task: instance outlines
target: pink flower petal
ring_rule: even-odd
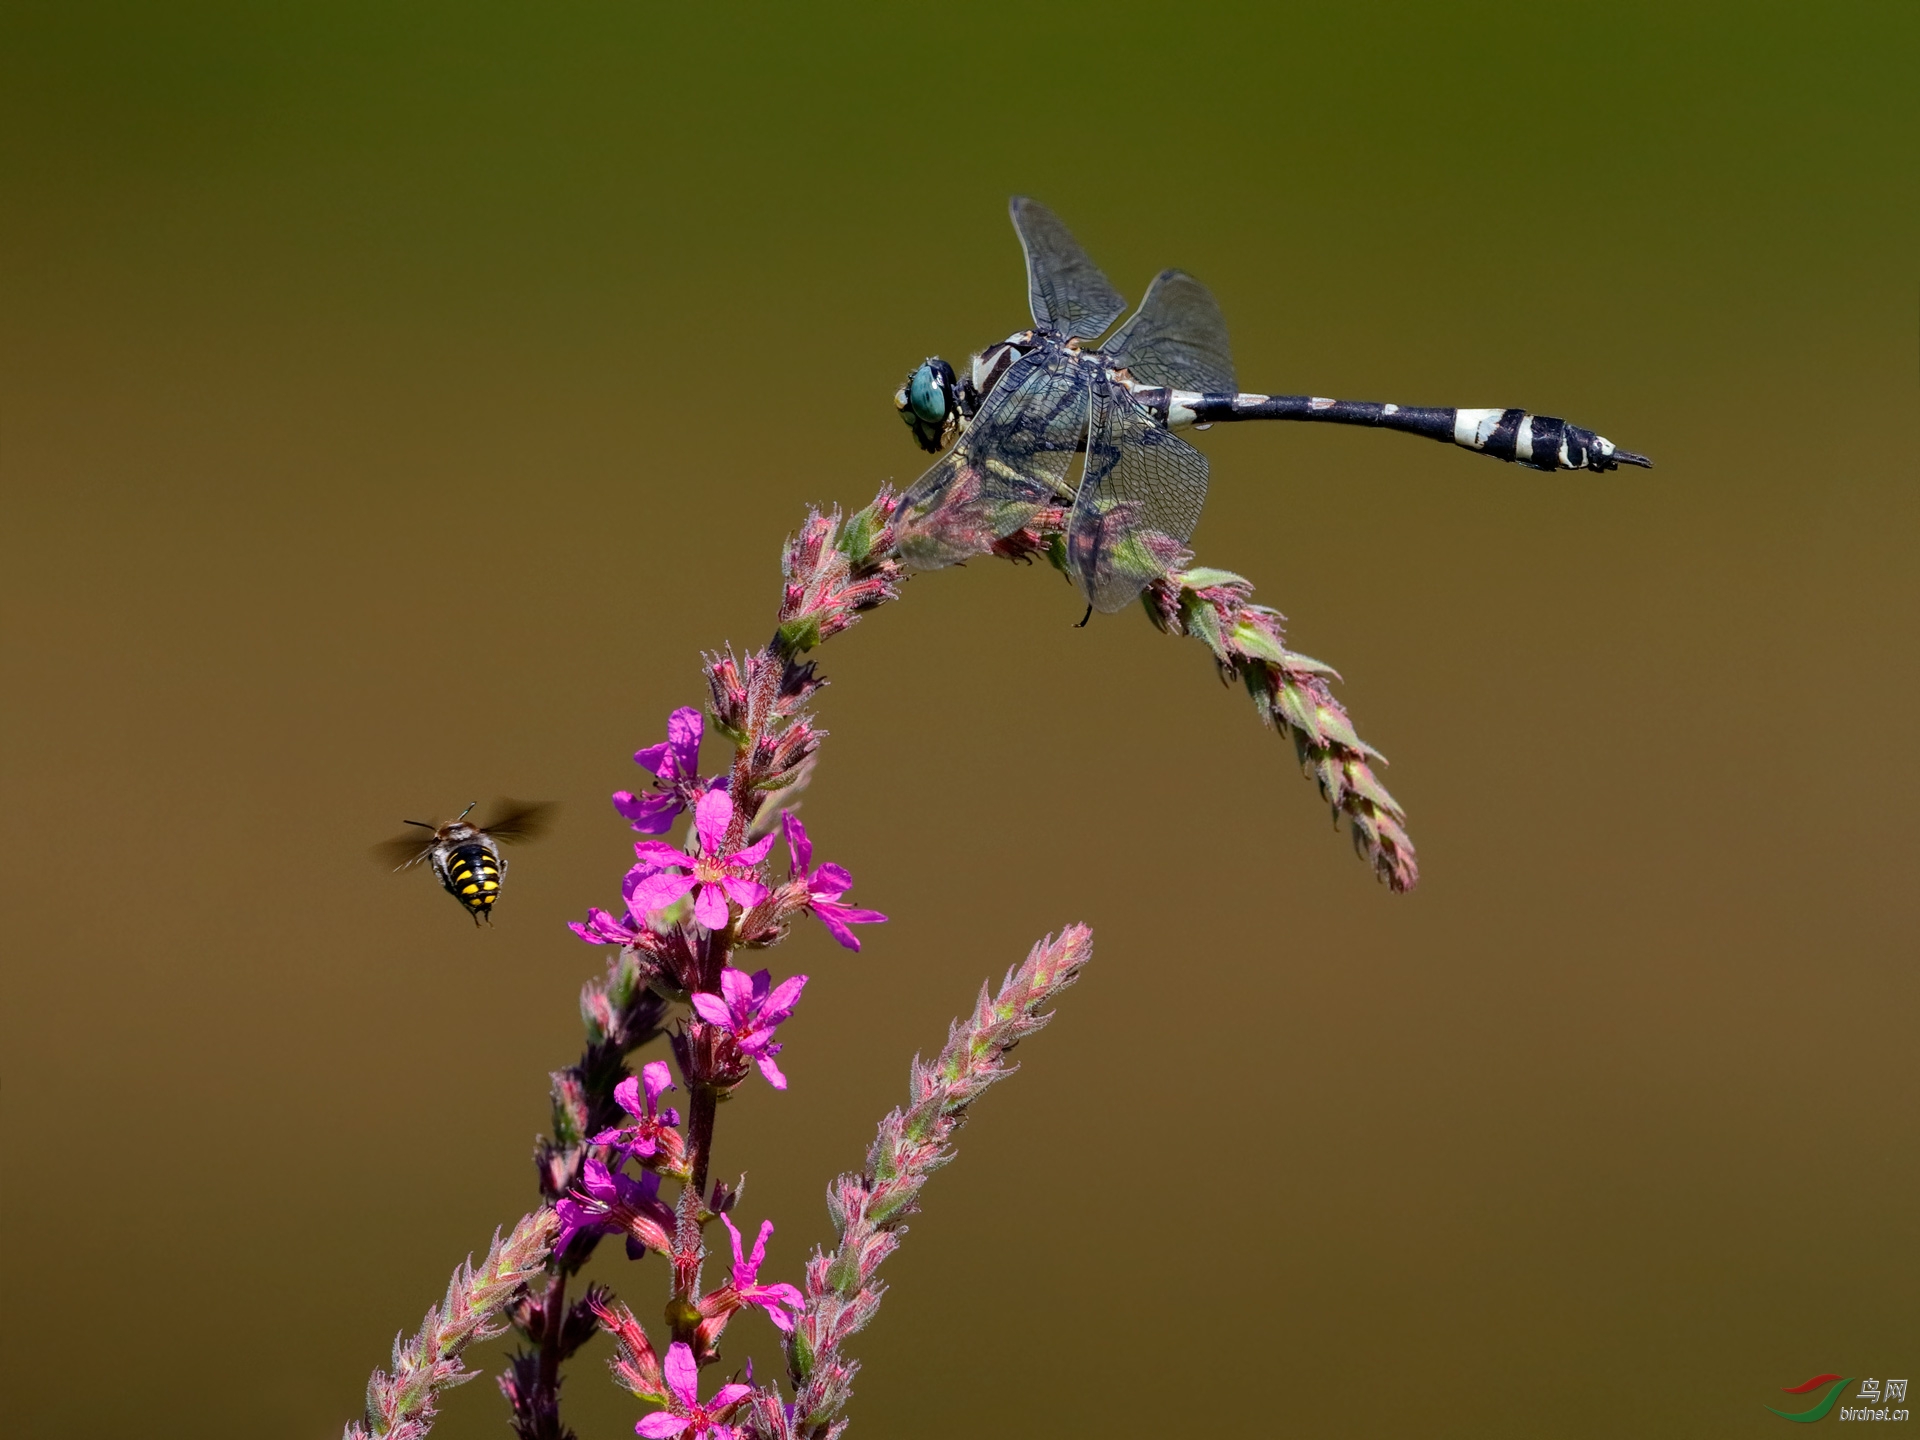
[[[725,928],[728,924],[729,914],[725,892],[719,884],[702,884],[697,894],[694,909],[694,918],[707,929],[717,931]]]
[[[676,1416],[664,1410],[651,1413],[636,1424],[636,1433],[648,1440],[668,1440],[683,1433],[692,1422],[685,1417]]]
[[[635,752],[633,758],[635,763],[657,777],[664,779],[671,778],[671,746],[665,742],[645,747]]]
[[[687,875],[659,874],[648,878],[635,887],[628,899],[628,911],[637,919],[641,920],[673,904],[683,897],[696,883],[694,877]]]
[[[814,913],[836,942],[848,949],[857,953],[862,947],[860,939],[836,916],[816,903]]]
[[[643,1118],[652,1107],[650,1098],[643,1108],[640,1092],[640,1084],[637,1078],[631,1076],[619,1082],[613,1094],[617,1104],[628,1113],[634,1116]]]
[[[676,1088],[672,1079],[670,1067],[664,1060],[655,1060],[644,1065],[641,1074],[641,1081],[645,1090],[647,1107],[650,1113],[664,1090]]]
[[[601,1199],[610,1198],[614,1193],[613,1178],[604,1163],[598,1159],[589,1157],[584,1164],[582,1174],[582,1187],[588,1194]]]
[[[591,944],[623,944],[632,939],[636,931],[627,923],[616,919],[605,911],[597,908],[590,908],[585,922],[569,922],[569,927],[581,938]]]
[[[699,992],[691,996],[692,1007],[705,1021],[730,1031],[735,1021],[732,1012],[722,997],[706,992]]]
[[[797,974],[782,982],[767,995],[763,1007],[765,1018],[770,1023],[778,1023],[772,1012],[778,1011],[782,1020],[795,1006],[808,980],[806,974]]]
[[[743,1278],[742,1271],[746,1269],[741,1235],[729,1217],[724,1214],[720,1217],[729,1234],[733,1255],[733,1275],[736,1288],[751,1283],[754,1273],[750,1271]]]
[[[717,1411],[736,1403],[751,1393],[751,1386],[736,1382],[722,1387],[709,1403],[707,1407],[709,1411]]]
[[[730,897],[744,909],[750,909],[768,896],[767,887],[757,881],[748,878],[730,875],[723,878],[722,885]]]
[[[782,824],[790,859],[790,878],[797,878],[806,873],[811,863],[812,846],[804,826],[792,810],[782,812]]]
[[[692,1407],[698,1404],[698,1369],[691,1348],[683,1342],[676,1341],[670,1347],[664,1365],[664,1377],[669,1388],[685,1405]]]
[[[727,864],[743,866],[757,865],[764,860],[772,845],[775,836],[769,833],[753,844],[738,851],[727,857]]]
[[[750,1012],[754,998],[754,986],[752,978],[734,967],[725,967],[720,977],[721,992],[735,1012],[743,1015]]]
[[[849,872],[837,864],[829,862],[821,866],[809,876],[808,884],[811,894],[835,901],[852,887],[853,879]]]
[[[693,778],[697,775],[698,755],[703,729],[703,718],[700,711],[691,707],[681,707],[672,712],[668,721],[668,743],[671,748],[677,772],[682,778]]]
[[[716,789],[707,791],[696,806],[696,828],[704,853],[717,856],[733,815],[733,802],[725,792]]]
[[[635,843],[634,849],[637,858],[644,864],[657,869],[676,866],[690,869],[697,863],[693,857],[663,841],[642,841]]]
[[[613,807],[631,823],[633,829],[649,834],[661,834],[670,829],[674,818],[685,806],[677,796],[670,794],[650,793],[636,796],[632,792],[620,791],[612,794]]]
[[[858,953],[862,943],[847,926],[851,924],[882,923],[888,918],[879,912],[842,906],[829,901],[816,900],[811,907],[815,915],[841,945]]]
[[[771,1047],[757,1058],[756,1062],[763,1075],[774,1089],[784,1091],[787,1087],[787,1079],[775,1063],[774,1056],[782,1048],[776,1045]]]

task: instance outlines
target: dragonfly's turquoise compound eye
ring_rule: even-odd
[[[930,453],[937,453],[947,441],[951,428],[957,423],[958,411],[954,374],[947,362],[931,356],[913,372],[895,396],[896,405],[920,447]]]
[[[923,363],[914,373],[909,382],[908,391],[909,404],[919,419],[933,425],[943,425],[947,412],[946,397],[931,363]]]

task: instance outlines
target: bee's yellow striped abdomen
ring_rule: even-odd
[[[457,846],[445,858],[444,885],[477,919],[488,912],[496,899],[500,884],[501,868],[493,850],[485,844],[475,841]]]

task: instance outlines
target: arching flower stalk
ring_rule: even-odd
[[[661,836],[692,811],[685,849],[652,837],[637,842],[615,909],[589,909],[572,931],[611,953],[604,975],[581,993],[588,1043],[579,1063],[552,1076],[553,1130],[535,1149],[543,1206],[456,1288],[370,1391],[367,1422],[348,1435],[422,1436],[438,1389],[470,1377],[455,1358],[463,1346],[509,1320],[526,1343],[500,1380],[521,1440],[567,1440],[558,1401],[563,1363],[603,1329],[615,1339],[614,1379],[650,1407],[635,1429],[653,1440],[837,1440],[857,1366],[845,1345],[874,1316],[883,1290],[875,1278],[977,1095],[1010,1072],[1004,1053],[1046,1022],[1045,1005],[1077,977],[1090,952],[1091,934],[1079,926],[1043,943],[961,1022],[934,1063],[913,1062],[908,1106],[885,1117],[863,1172],[841,1174],[828,1195],[839,1244],[806,1262],[803,1285],[762,1277],[774,1228],[764,1221],[749,1251],[731,1217],[739,1188],[709,1181],[718,1102],[758,1071],[777,1092],[790,1090],[776,1033],[798,1005],[808,977],[736,964],[737,951],[774,948],[809,914],[848,952],[863,946],[852,927],[882,924],[887,916],[849,903],[853,877],[839,864],[813,862],[813,837],[791,808],[826,738],[809,709],[823,683],[808,653],[899,594],[905,578],[891,487],[852,517],[812,510],[786,547],[774,638],[741,656],[729,648],[706,656],[707,715],[684,705],[667,716],[666,737],[634,753],[651,785],[613,794],[613,808],[644,836]],[[1252,586],[1236,574],[1193,567],[1182,553],[1141,598],[1156,627],[1203,641],[1222,678],[1245,684],[1263,720],[1294,738],[1299,757],[1374,868],[1396,891],[1412,887],[1418,873],[1402,810],[1373,773],[1382,758],[1359,739],[1331,690],[1332,669],[1286,649],[1279,613],[1251,603]],[[626,1306],[597,1285],[569,1304],[567,1286],[605,1236],[620,1236],[630,1257],[664,1255],[668,1296],[657,1341]],[[782,1336],[788,1390],[752,1379],[752,1365],[702,1399],[701,1370],[721,1363],[724,1335],[735,1316],[758,1309]],[[981,536],[977,551],[1020,561],[1063,557],[1063,513],[1045,508],[1009,537]],[[707,1235],[716,1220],[727,1233],[733,1261],[720,1285],[704,1286]],[[628,1073],[627,1055],[665,1034],[673,1056]],[[710,773],[700,763],[708,738],[732,749]],[[770,873],[777,830],[786,842],[785,876]],[[670,1088],[685,1096],[685,1111],[659,1103]]]

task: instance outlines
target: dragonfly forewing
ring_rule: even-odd
[[[1155,386],[1206,393],[1235,393],[1237,386],[1225,320],[1214,297],[1203,284],[1181,270],[1167,269],[1156,276],[1138,310],[1102,348],[1112,366],[1127,368],[1136,380]]]
[[[956,443],[904,493],[898,513],[901,554],[915,568],[937,568],[986,552],[994,542],[1024,526],[1042,506],[1064,502],[1072,493],[1069,474],[1073,456],[1083,447],[1088,428],[1089,374],[1082,359],[1062,347],[1049,346],[1020,357],[1006,372]]]
[[[1010,202],[1010,215],[1022,244],[1028,269],[1030,308],[1037,327],[1088,340],[1104,333],[1124,310],[1127,302],[1086,254],[1063,223],[1046,207],[1028,198],[1015,196]]]
[[[1067,524],[1067,555],[1076,583],[1094,609],[1111,614],[1128,605],[1146,586],[1180,564],[1203,507],[1209,484],[1205,456],[1165,429],[1120,386],[1106,380],[1096,384],[1085,471]]]

